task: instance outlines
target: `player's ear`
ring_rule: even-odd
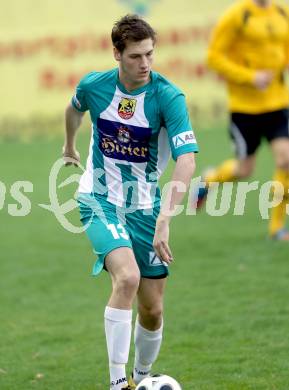
[[[120,61],[121,57],[121,54],[119,50],[116,49],[118,48],[113,47],[113,51],[114,57],[116,61]]]

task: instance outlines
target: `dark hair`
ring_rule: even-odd
[[[111,36],[112,42],[114,46],[119,52],[123,52],[126,46],[126,43],[129,41],[135,42],[150,38],[153,40],[153,44],[156,40],[156,33],[153,29],[147,22],[137,15],[133,14],[128,14],[115,23],[112,31]]]

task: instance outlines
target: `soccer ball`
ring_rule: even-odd
[[[143,379],[140,384],[136,387],[136,390],[182,390],[181,387],[175,379],[166,375],[157,375]]]

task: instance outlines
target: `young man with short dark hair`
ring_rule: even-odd
[[[152,365],[156,359],[161,345],[163,326],[163,297],[168,268],[173,259],[169,244],[169,224],[171,212],[182,200],[188,187],[195,168],[194,154],[198,149],[189,118],[184,97],[181,91],[159,74],[151,70],[156,35],[148,23],[136,15],[127,15],[115,24],[112,31],[114,57],[119,64],[118,68],[103,72],[92,72],[83,78],[76,89],[76,93],[66,111],[66,139],[64,147],[64,159],[80,160],[75,145],[75,135],[85,111],[89,110],[92,122],[92,133],[89,155],[85,172],[82,176],[79,187],[79,202],[82,222],[87,226],[86,232],[98,257],[93,273],[97,275],[104,267],[112,278],[112,293],[105,311],[105,329],[109,360],[110,376],[110,390],[131,389],[150,373]],[[158,180],[168,161],[171,152],[176,163],[171,180],[183,183],[182,191],[178,191],[171,185],[170,191],[171,195],[161,206]],[[138,313],[135,326],[135,356],[133,377],[128,384],[125,368],[128,358],[132,324],[132,306],[136,297]]]

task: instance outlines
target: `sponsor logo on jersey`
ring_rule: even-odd
[[[112,140],[109,138],[103,138],[101,145],[102,149],[104,153],[107,157],[117,158],[118,156],[118,159],[132,161],[129,157],[139,157],[143,159],[147,159],[148,153],[148,148],[144,147],[135,147],[134,148],[132,144],[124,145],[120,145],[116,140]],[[120,158],[122,154],[124,158]]]
[[[162,261],[156,254],[155,252],[149,252],[149,265],[152,266],[158,266],[162,265],[167,266],[169,265],[167,263]]]
[[[118,106],[118,112],[119,116],[123,119],[130,119],[134,114],[136,106],[137,100],[135,99],[125,98],[121,98],[121,100]]]
[[[99,118],[98,121],[99,146],[102,152],[106,157],[133,162],[147,162],[149,159],[149,142],[151,135],[151,128],[144,128],[130,125],[126,125],[118,122],[114,122]]]
[[[131,138],[129,129],[125,126],[120,126],[118,129],[118,133],[117,138],[120,142],[125,143],[126,143],[130,142],[130,138]]]
[[[188,144],[196,144],[196,139],[194,135],[193,131],[188,131],[179,134],[173,137],[172,140],[175,149]]]

